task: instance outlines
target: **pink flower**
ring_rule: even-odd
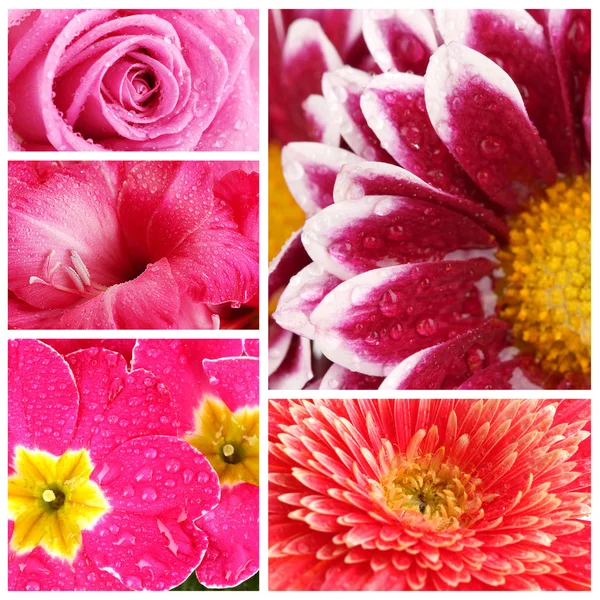
[[[217,505],[221,496],[218,478],[207,458],[180,439],[182,409],[159,379],[148,371],[134,367],[129,371],[122,356],[110,350],[93,348],[77,351],[64,357],[43,343],[30,339],[9,342],[9,590],[166,590],[183,582],[201,561],[208,547],[208,536],[193,523]]]
[[[269,496],[269,589],[273,590],[591,590],[590,461],[590,400],[374,400],[272,400],[270,409]]]
[[[258,173],[246,173],[247,166],[234,163],[173,162],[107,163],[15,163],[9,163],[9,324],[10,328],[79,329],[150,329],[244,327],[256,314],[256,308],[239,306],[256,303],[258,287]]]
[[[274,319],[287,334],[275,335],[274,362],[288,360],[289,372],[271,383],[276,389],[318,385],[323,389],[434,389],[445,388],[490,389],[589,388],[591,364],[590,178],[589,174],[590,78],[591,13],[587,10],[513,11],[474,10],[442,11],[362,11],[362,36],[375,64],[363,56],[344,66],[338,44],[325,35],[326,24],[309,19],[291,20],[284,39],[274,37],[290,77],[283,80],[284,93],[301,103],[302,114],[292,138],[315,140],[289,143],[282,151],[282,164],[287,185],[308,218],[273,263],[270,288],[281,293]],[[339,16],[341,39],[349,37],[354,19],[346,13]]]
[[[207,553],[195,573],[201,584],[213,588],[223,588],[237,585],[257,573],[259,556],[258,541],[259,508],[258,467],[259,429],[258,411],[259,399],[258,376],[258,340],[230,340],[140,340],[133,350],[133,367],[146,369],[161,377],[181,411],[182,437],[206,456],[218,474],[222,487],[220,503],[195,523],[208,535]]]
[[[9,15],[9,148],[31,150],[257,150],[258,146],[258,10],[10,10]]]

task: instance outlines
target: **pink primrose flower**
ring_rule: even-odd
[[[136,367],[129,370],[122,355],[99,347],[80,350],[63,357],[47,345],[34,340],[9,341],[8,448],[9,561],[8,576],[10,590],[167,590],[183,582],[200,563],[208,548],[208,535],[194,523],[218,505],[220,497],[219,478],[205,456],[178,437],[182,430],[183,411],[164,384],[152,372]]]
[[[373,400],[271,400],[269,415],[269,582],[271,590],[454,590],[458,591],[501,590],[591,590],[591,527],[590,400]]]
[[[306,385],[326,389],[493,389],[589,388],[591,364],[591,303],[589,129],[591,121],[590,78],[591,19],[589,10],[482,10],[411,10],[319,11],[309,15],[277,10],[271,16],[271,43],[283,75],[270,83],[281,91],[274,98],[271,114],[272,134],[284,141],[295,140],[282,149],[282,164],[287,186],[308,218],[271,265],[269,293],[279,295],[273,326],[269,368],[272,389],[299,389]],[[296,100],[288,128],[279,110],[289,97]]]
[[[196,522],[208,537],[208,547],[204,558],[196,570],[198,581],[209,588],[225,588],[237,585],[256,573],[259,565],[258,531],[259,519],[258,455],[259,445],[259,422],[258,418],[259,392],[258,382],[259,368],[257,340],[183,341],[139,340],[134,349],[132,367],[149,370],[161,378],[176,403],[181,409],[181,436],[206,456],[218,474],[221,485],[220,503]]]
[[[9,163],[9,327],[55,329],[185,329],[236,328],[252,325],[257,316],[258,286],[258,176],[255,163],[176,162]]]
[[[125,150],[129,151],[258,150],[258,10],[62,10],[10,10],[8,35],[9,150]]]

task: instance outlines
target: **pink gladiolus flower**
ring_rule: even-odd
[[[316,12],[317,19],[285,13],[272,15],[272,45],[280,49],[280,60],[288,75],[272,84],[282,86],[280,97],[295,97],[298,116],[290,130],[277,129],[277,109],[271,116],[276,137],[298,140],[282,148],[282,166],[287,185],[308,218],[272,265],[270,292],[280,294],[274,321],[269,385],[274,389],[310,387],[325,389],[525,389],[590,387],[591,355],[591,303],[589,129],[591,122],[590,75],[591,19],[589,10],[485,10],[441,11],[408,10],[360,11],[363,47],[353,33],[356,14],[340,13],[336,39],[327,38],[335,16],[326,11]],[[351,39],[352,51],[339,41]]]
[[[181,411],[182,437],[206,456],[219,476],[222,488],[219,505],[196,522],[209,538],[206,555],[196,571],[199,582],[210,588],[223,588],[237,585],[257,573],[259,561],[258,536],[259,512],[258,461],[259,437],[258,405],[259,401],[258,372],[258,340],[246,340],[243,344],[238,340],[202,340],[190,341],[140,340],[133,351],[133,368],[149,370],[161,378]]]
[[[48,346],[32,339],[9,342],[9,486],[9,590],[166,590],[183,582],[199,564],[208,548],[208,535],[195,524],[219,503],[220,491],[218,476],[205,456],[180,439],[183,411],[161,381],[153,373],[136,367],[129,370],[123,357],[113,351],[97,348],[80,350],[63,357]]]
[[[54,10],[10,10],[8,35],[9,150],[125,150],[129,151],[152,150],[258,150],[258,10]]]
[[[271,590],[590,590],[590,481],[590,400],[307,400],[293,401],[271,401],[269,469],[269,574]]]
[[[79,329],[183,329],[238,328],[250,325],[256,314],[258,283],[258,176],[255,164],[194,162],[84,163],[9,163],[9,324],[10,328]]]

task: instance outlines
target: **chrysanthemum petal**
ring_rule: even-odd
[[[316,142],[325,144],[331,146],[339,146],[340,142],[340,136],[339,125],[333,118],[328,104],[325,98],[319,94],[311,94],[304,102],[302,106],[304,114],[304,118],[310,140]]]
[[[492,320],[480,327],[434,347],[425,349],[409,357],[396,367],[385,379],[379,389],[448,389],[455,388],[485,366],[495,361],[499,352],[505,344],[505,336],[508,328],[503,322]]]
[[[333,192],[335,179],[342,166],[347,163],[360,162],[362,159],[353,153],[343,149],[312,142],[296,142],[287,145],[282,152],[282,166],[285,179],[289,189],[297,202],[307,215],[311,216],[323,208],[333,203]]]
[[[468,174],[491,199],[506,208],[514,208],[526,201],[538,185],[547,186],[554,182],[557,172],[553,157],[530,121],[517,86],[499,66],[481,54],[457,43],[452,42],[439,48],[431,58],[425,77],[425,97],[428,113],[436,132]]]
[[[439,10],[435,12],[436,23],[446,43],[458,42],[483,54],[498,64],[516,84],[523,99],[527,113],[551,151],[561,172],[567,173],[579,169],[581,165],[579,149],[575,143],[572,119],[562,98],[554,60],[545,36],[544,28],[533,19],[524,9],[483,10]]]
[[[490,276],[494,266],[488,259],[461,260],[383,268],[364,273],[344,282],[327,295],[310,317],[316,328],[315,342],[327,357],[344,367],[369,375],[386,376],[404,359],[418,351],[443,342],[459,334],[475,328],[494,310]]]
[[[334,121],[339,123],[340,133],[350,148],[358,155],[368,160],[388,162],[392,162],[391,157],[381,146],[377,137],[365,119],[361,105],[361,97],[372,76],[363,71],[346,66],[339,69],[325,73],[322,82],[323,95],[328,104]]]
[[[302,230],[300,229],[292,234],[276,257],[271,262],[269,266],[269,280],[268,291],[269,297],[287,284],[292,276],[309,264],[311,260],[305,250],[301,240],[301,236]]]
[[[435,205],[439,205],[469,217],[484,228],[502,239],[507,238],[508,232],[507,225],[492,212],[470,200],[439,190],[423,181],[408,171],[397,166],[373,162],[360,163],[344,165],[336,179],[334,190],[334,202],[341,202],[345,200],[357,200],[365,196],[382,195],[393,195],[411,197],[430,202]]]
[[[352,371],[337,364],[333,364],[324,375],[319,389],[324,390],[358,390],[369,389],[373,390],[378,389],[384,379],[379,377],[375,377]]]
[[[521,356],[517,358],[503,362],[499,362],[482,369],[470,377],[460,385],[458,389],[482,390],[489,389],[525,389],[532,390],[543,389],[545,377],[536,366],[535,362],[531,356]]]
[[[394,69],[401,72],[410,71],[422,76],[425,72],[429,58],[438,46],[436,36],[431,20],[424,10],[375,10],[364,10],[363,23],[363,34],[370,52],[380,69],[385,72]]]
[[[369,196],[358,200],[336,203],[319,212],[306,222],[303,229],[302,240],[306,250],[314,261],[329,272],[344,280],[361,273],[377,268],[410,263],[469,258],[479,256],[493,257],[497,247],[494,237],[466,217],[442,207],[408,197],[392,196]]]
[[[283,389],[295,390],[302,389],[307,382],[313,377],[311,362],[311,350],[310,339],[298,336],[293,336],[290,345],[284,358],[277,369],[269,378],[269,388],[273,390],[285,390]]]

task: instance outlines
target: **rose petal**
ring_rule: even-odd
[[[495,310],[495,297],[491,292],[491,274],[495,264],[481,258],[464,261],[448,261],[391,267],[369,271],[342,283],[327,295],[310,317],[316,328],[315,341],[324,354],[331,360],[351,370],[374,376],[387,376],[402,360],[423,349],[440,343],[476,327]]]
[[[348,164],[343,166],[336,180],[334,191],[334,202],[359,199],[365,196],[382,195],[391,195],[411,197],[423,200],[451,209],[456,212],[467,216],[480,225],[502,239],[507,239],[508,229],[505,223],[493,213],[470,200],[441,191],[426,183],[408,171],[396,166],[379,163],[365,162],[356,164]]]
[[[205,556],[195,573],[202,585],[213,588],[223,588],[236,586],[256,573],[259,565],[259,531],[258,527],[259,503],[259,487],[245,483],[241,483],[232,487],[223,487],[220,502],[217,507],[195,522],[196,526],[202,529],[208,537],[208,548]]]
[[[313,376],[311,364],[311,342],[306,338],[298,336],[293,336],[290,346],[284,358],[279,367],[269,378],[269,389],[274,390],[298,390],[303,388],[304,386]]]
[[[505,338],[508,327],[504,322],[492,319],[479,327],[433,347],[425,349],[409,357],[401,363],[389,374],[381,385],[379,390],[410,389],[454,389],[480,370],[496,360],[499,352],[506,345]]]
[[[579,151],[575,144],[572,119],[563,102],[555,66],[543,29],[525,10],[514,9],[496,10],[478,10],[444,10],[435,12],[436,22],[445,42],[458,42],[483,54],[498,64],[516,84],[523,99],[527,113],[554,156],[559,170],[566,173],[580,166]]]
[[[336,287],[341,282],[337,277],[327,272],[319,265],[312,263],[292,277],[288,285],[280,296],[276,311],[272,316],[280,326],[289,331],[312,339],[314,335],[314,327],[309,321],[310,315],[326,294]]]
[[[536,366],[533,358],[529,356],[521,356],[515,359],[494,364],[482,369],[471,376],[460,385],[457,389],[480,390],[494,389],[523,390],[538,390],[544,388],[544,375]]]
[[[419,75],[424,75],[429,58],[438,47],[435,32],[425,10],[389,10],[365,10],[363,21],[363,34],[370,52],[375,59],[381,70],[385,72],[394,69],[401,72],[410,71]]]
[[[166,385],[177,407],[177,414],[172,416],[181,422],[181,430],[186,433],[195,429],[194,409],[198,407],[206,394],[213,391],[202,365],[203,359],[213,359],[240,356],[242,349],[241,340],[237,339],[224,340],[138,340],[133,352],[132,369],[144,369],[153,373]]]
[[[330,273],[344,280],[373,269],[409,263],[469,258],[483,256],[493,259],[497,246],[493,236],[466,217],[438,206],[408,197],[390,196],[368,196],[359,200],[337,203],[326,208],[308,220],[304,225],[302,239],[306,250],[313,260]]]
[[[367,121],[379,139],[382,145],[401,166],[433,186],[451,194],[470,198],[480,202],[484,201],[482,195],[441,141],[431,124],[425,108],[424,89],[424,81],[422,77],[405,73],[387,73],[372,78],[361,99],[361,107]]]
[[[339,126],[333,118],[328,104],[326,100],[322,95],[316,94],[310,94],[302,104],[305,124],[308,134],[310,140],[332,146],[340,146],[340,135]]]
[[[367,73],[348,66],[325,73],[322,80],[322,90],[334,120],[340,124],[340,132],[347,143],[356,154],[368,160],[387,162],[393,162],[390,156],[381,146],[376,136],[363,115],[360,99],[363,92],[371,80],[371,76]]]
[[[553,183],[557,175],[555,163],[545,144],[529,120],[520,94],[516,86],[501,68],[481,54],[462,45],[453,42],[439,48],[431,59],[425,78],[425,98],[430,119],[437,133],[465,170],[488,196],[503,207],[514,208],[528,199],[538,185],[547,186]]]
[[[8,400],[8,412],[10,423],[10,429],[8,434],[9,458],[12,462],[14,446],[20,445],[32,449],[37,448],[58,456],[66,451],[76,426],[79,401],[79,395],[70,369],[64,358],[53,349],[38,340],[10,340],[8,350],[9,383]]]
[[[366,375],[349,370],[337,364],[333,364],[323,377],[319,389],[324,390],[374,390],[378,389],[384,378]]]
[[[232,412],[245,407],[258,407],[259,401],[259,362],[257,358],[249,357],[236,357],[234,358],[222,358],[214,360],[204,359],[202,363],[210,384],[217,390],[219,396]]]
[[[339,148],[311,142],[295,142],[284,147],[281,157],[283,173],[289,189],[297,202],[307,215],[311,216],[326,206],[333,203],[333,191],[336,177],[343,165],[362,161],[361,158],[350,152]]]

